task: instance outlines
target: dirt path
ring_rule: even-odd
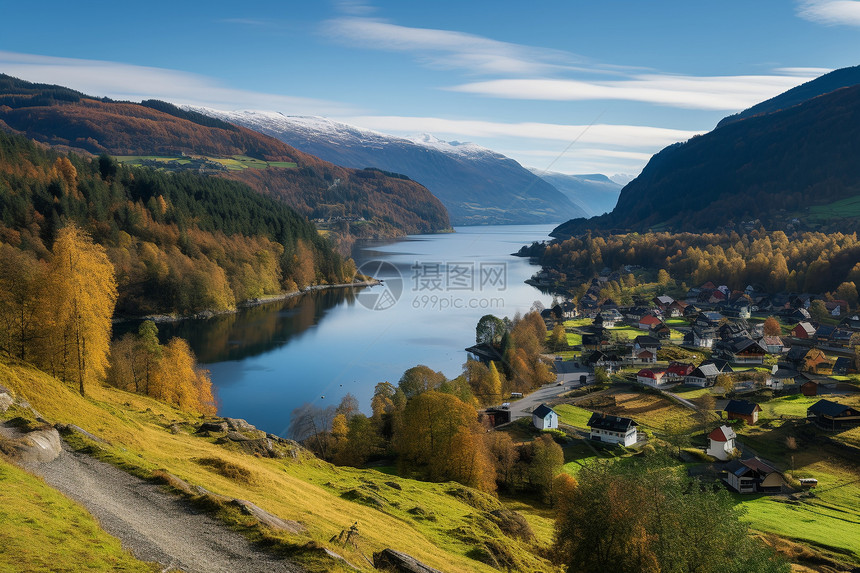
[[[299,566],[256,549],[241,535],[228,529],[224,524],[205,514],[199,513],[194,507],[177,497],[165,492],[157,485],[143,480],[83,454],[75,453],[65,448],[59,457],[51,462],[30,467],[31,471],[44,477],[47,483],[84,505],[98,520],[104,529],[121,540],[123,545],[141,560],[160,562],[166,569],[175,568],[190,573],[232,573],[238,571],[254,573],[282,572],[295,573],[303,571]]]

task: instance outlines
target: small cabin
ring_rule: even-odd
[[[730,400],[724,409],[728,419],[742,420],[748,424],[757,424],[759,412],[762,411],[761,407],[757,404],[744,400]]]
[[[558,417],[557,413],[545,404],[540,404],[532,413],[532,418],[533,424],[538,430],[553,429],[558,429]]]

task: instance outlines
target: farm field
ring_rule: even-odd
[[[245,156],[236,155],[228,158],[222,158],[203,156],[119,156],[115,158],[121,163],[129,165],[142,165],[148,162],[155,162],[166,166],[173,165],[187,166],[199,161],[218,163],[228,170],[239,171],[246,169],[289,168],[297,167],[296,163],[290,162],[270,162]]]

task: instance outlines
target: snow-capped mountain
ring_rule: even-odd
[[[586,216],[585,212],[549,183],[533,174],[511,158],[474,144],[442,141],[426,133],[410,139],[392,136],[319,117],[286,116],[276,112],[249,111],[225,112],[202,108],[188,108],[274,137],[298,149],[345,167],[363,168],[372,167],[405,175],[427,187],[448,209],[452,224],[521,224],[555,222]]]
[[[573,203],[583,209],[590,217],[612,211],[616,204],[623,185],[604,175],[598,174],[571,175],[553,172],[545,172],[535,169],[529,169],[535,174],[541,177],[567,196]]]

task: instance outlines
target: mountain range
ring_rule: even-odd
[[[445,142],[427,134],[410,139],[392,136],[319,117],[288,116],[276,112],[254,111],[225,112],[206,108],[184,108],[234,124],[241,125],[276,138],[296,148],[336,164],[358,169],[370,167],[403,174],[427,187],[447,208],[453,225],[484,224],[524,224],[554,222],[574,217],[588,216],[589,212],[545,180],[530,172],[514,160],[501,154],[471,143]]]
[[[158,101],[135,103],[95,98],[64,87],[26,82],[6,75],[0,75],[0,129],[19,134],[59,149],[87,154],[107,154],[179,168],[202,169],[213,174],[245,182],[260,192],[276,196],[308,217],[332,221],[341,236],[366,237],[392,236],[440,231],[450,227],[448,214],[441,202],[424,187],[406,177],[387,174],[380,171],[344,168],[298,150],[272,137]]]
[[[554,230],[553,236],[564,237],[592,230],[673,230],[697,232],[761,224],[768,228],[795,229],[835,229],[848,232],[860,225],[860,161],[860,75],[858,68],[848,68],[830,73],[721,122],[713,131],[670,146],[653,156],[640,175],[622,189],[616,207],[609,213],[598,217],[568,221]]]
[[[552,185],[567,196],[573,203],[579,207],[589,216],[599,215],[609,212],[615,207],[622,185],[601,174],[592,174],[574,175],[531,169],[531,171]]]

